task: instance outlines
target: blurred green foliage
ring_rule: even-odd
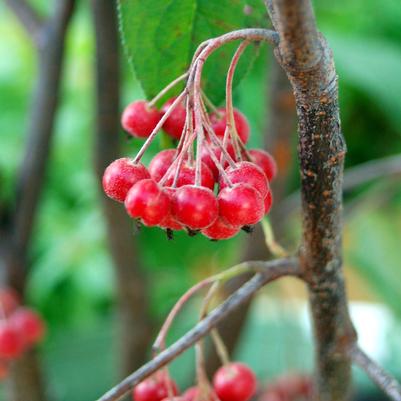
[[[90,12],[87,2],[80,2],[68,35],[64,82],[45,187],[38,215],[31,255],[32,268],[28,288],[28,300],[42,311],[49,324],[49,336],[44,348],[45,361],[52,389],[60,400],[90,400],[107,388],[116,378],[116,354],[109,341],[115,338],[114,311],[115,294],[112,263],[106,246],[104,224],[99,204],[102,195],[93,170],[94,43]],[[342,123],[348,145],[347,166],[401,152],[401,32],[399,25],[401,10],[398,0],[388,0],[379,3],[373,0],[316,0],[314,4],[320,29],[326,35],[334,53],[339,75]],[[358,205],[348,217],[345,234],[346,261],[368,285],[376,299],[381,299],[401,321],[401,286],[399,240],[401,236],[401,193],[399,181],[366,185],[346,198]],[[179,233],[173,241],[168,241],[160,230],[144,229],[134,237],[142,263],[151,279],[151,312],[157,319],[162,319],[179,295],[194,281],[232,263],[240,256],[247,235],[222,243],[212,243],[203,238],[191,238]],[[8,9],[0,3],[0,199],[12,200],[14,180],[20,163],[29,116],[30,98],[36,75],[36,55],[25,33]],[[259,360],[260,348],[255,349],[255,344],[264,344],[273,362],[285,348],[275,347],[276,342],[284,342],[294,352],[299,344],[281,334],[286,332],[299,333],[301,328],[289,318],[280,322],[263,320],[256,307],[239,350],[240,358],[250,360],[257,368],[260,375],[274,375],[289,368],[302,368],[306,353],[310,354],[310,339],[297,335],[304,351],[275,365]],[[251,146],[261,145],[265,123],[266,87],[271,51],[263,46],[255,65],[236,90],[234,103],[249,116],[252,128]],[[123,57],[123,105],[144,95]],[[180,320],[176,332],[180,333],[193,322],[194,311],[189,308]],[[124,154],[133,155],[140,145],[139,141],[124,142]],[[98,385],[81,382],[83,373],[93,378],[95,365]],[[179,367],[180,360],[173,365],[182,382],[188,379]],[[297,186],[297,170],[294,164],[293,176],[288,190]],[[46,14],[49,3],[37,0],[37,6]],[[388,347],[397,347],[397,341],[389,341]],[[388,363],[395,367],[396,360],[389,358]],[[185,362],[192,358],[184,355]]]

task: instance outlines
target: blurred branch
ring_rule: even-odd
[[[134,245],[131,221],[127,216],[123,207],[105,196],[101,190],[103,209],[107,227],[107,236],[117,278],[118,292],[118,301],[120,316],[121,331],[120,354],[123,359],[123,375],[127,374],[135,369],[145,361],[152,332],[152,323],[149,315],[148,300],[148,288],[145,277],[139,265],[139,258]],[[120,122],[120,112],[119,108],[120,100],[119,45],[117,24],[116,7],[114,2],[109,0],[92,0],[92,7],[96,41],[96,67],[97,79],[96,83],[97,93],[95,157],[96,173],[100,184],[105,168],[120,155],[120,138],[119,134]]]
[[[374,361],[362,350],[357,346],[355,346],[350,349],[350,355],[353,362],[366,372],[371,379],[391,400],[396,401],[401,401],[401,385],[392,375],[387,372]]]
[[[126,394],[137,384],[167,364],[176,357],[209,333],[218,323],[245,302],[255,293],[266,284],[274,280],[284,276],[293,276],[300,277],[300,273],[297,259],[279,259],[268,262],[247,262],[251,267],[261,271],[235,292],[225,301],[213,310],[202,320],[194,327],[178,340],[120,383],[97,400],[100,401],[118,401]]]
[[[20,21],[22,25],[30,36],[35,44],[38,45],[40,40],[40,36],[43,26],[43,22],[33,7],[25,0],[5,0],[10,9],[11,9]]]
[[[371,181],[382,178],[394,175],[394,176],[401,175],[401,155],[395,155],[366,162],[347,169],[344,173],[344,179],[343,188],[344,192],[348,192]],[[277,213],[280,218],[285,218],[290,214],[299,209],[300,205],[300,192],[296,191],[283,200],[277,209]]]

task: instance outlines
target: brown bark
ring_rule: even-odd
[[[326,401],[339,401],[349,399],[351,378],[350,359],[346,350],[355,337],[349,317],[342,268],[342,247],[341,243],[342,225],[341,219],[342,209],[342,186],[343,164],[346,148],[340,127],[337,80],[332,54],[322,36],[318,34],[310,2],[306,0],[295,2],[288,0],[273,1],[276,18],[275,24],[280,36],[280,44],[276,52],[276,56],[288,76],[294,91],[299,122],[299,154],[301,173],[301,183],[303,222],[303,236],[300,251],[301,266],[308,284],[316,345],[316,368],[317,384],[316,399]]]
[[[107,227],[107,237],[115,269],[117,281],[120,330],[120,354],[122,358],[122,371],[124,375],[136,369],[145,361],[151,338],[152,324],[149,314],[148,301],[148,290],[145,276],[139,265],[139,260],[133,237],[133,226],[126,213],[123,206],[107,198],[100,189],[101,193],[103,209]],[[98,181],[100,185],[103,173],[108,164],[120,156],[119,132],[120,128],[120,112],[119,108],[120,98],[119,43],[115,2],[108,0],[92,0],[92,6],[96,38],[97,103],[96,122],[95,161]]]

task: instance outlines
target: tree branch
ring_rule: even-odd
[[[43,24],[42,20],[32,6],[25,0],[6,0],[6,3],[20,21],[22,26],[24,27],[28,34],[37,46],[40,41],[40,36]]]
[[[107,230],[107,237],[117,279],[120,332],[120,355],[122,359],[122,371],[124,375],[138,368],[146,359],[149,342],[151,338],[153,325],[148,313],[148,288],[145,277],[140,268],[136,249],[132,240],[132,226],[123,208],[118,204],[105,196],[103,192],[99,187]],[[98,181],[100,185],[105,168],[120,155],[120,87],[119,58],[119,44],[115,3],[109,0],[92,0],[92,5],[96,42],[96,53],[97,93],[95,155],[95,164]]]
[[[126,394],[137,384],[167,364],[177,356],[193,345],[199,340],[205,336],[222,320],[266,284],[282,276],[300,276],[298,264],[296,259],[280,259],[275,261],[265,262],[247,262],[251,266],[261,271],[234,293],[225,301],[208,314],[206,318],[200,321],[197,325],[169,347],[105,394],[97,400],[99,401],[118,401]]]
[[[391,400],[396,401],[401,401],[401,385],[392,375],[387,372],[374,361],[362,350],[356,345],[350,349],[349,353],[351,358],[353,362],[366,372],[371,379]]]

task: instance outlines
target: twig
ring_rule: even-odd
[[[297,259],[282,259],[268,262],[247,262],[261,271],[245,284],[225,301],[208,314],[206,318],[201,321],[192,329],[169,347],[124,380],[98,399],[98,401],[118,401],[126,394],[137,384],[167,364],[177,356],[193,345],[200,339],[206,335],[222,320],[266,284],[282,276],[300,276],[300,273]]]
[[[396,401],[401,401],[401,385],[391,374],[386,371],[381,367],[374,361],[361,349],[356,345],[350,349],[350,355],[353,362],[366,372],[371,379],[391,400]]]

